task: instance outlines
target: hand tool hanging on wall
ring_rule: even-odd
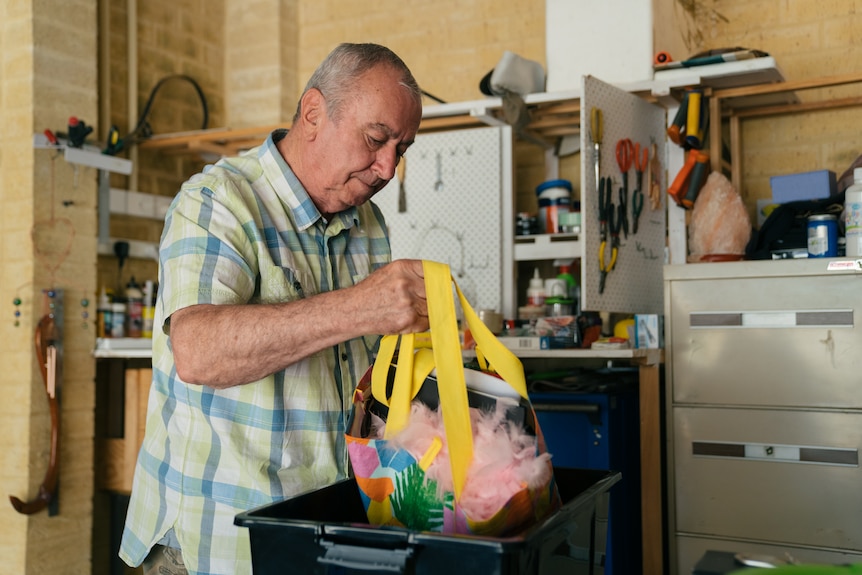
[[[600,272],[599,294],[603,293],[606,282],[607,274],[614,269],[617,260],[619,247],[619,234],[622,223],[622,216],[614,217],[617,210],[612,203],[612,195],[613,185],[611,177],[601,179],[599,187],[600,246],[598,256]],[[608,244],[607,240],[609,233],[612,237],[609,260],[605,257]]]
[[[632,233],[637,235],[639,217],[642,210],[644,201],[643,186],[643,177],[648,165],[649,157],[649,151],[647,147],[642,147],[638,142],[634,149],[634,161],[636,173],[636,186],[632,194],[632,214],[633,218]]]
[[[621,172],[623,185],[619,192],[620,209],[618,214],[621,218],[621,224],[624,235],[627,239],[629,229],[628,222],[627,208],[628,204],[628,173],[633,164],[635,151],[634,145],[630,139],[626,138],[618,141],[616,145],[616,161]]]
[[[592,107],[590,117],[590,134],[594,149],[595,179],[597,188],[600,183],[600,159],[601,155],[600,151],[603,134],[603,114],[601,109]]]
[[[690,88],[685,91],[683,99],[671,125],[667,131],[668,137],[687,151],[686,161],[668,189],[668,193],[678,205],[687,209],[692,208],[701,188],[706,180],[709,157],[708,153],[701,151],[708,134],[708,121],[709,117],[707,103],[702,90],[698,88]]]
[[[707,99],[703,96],[703,90],[696,88],[688,88],[684,93],[678,109],[670,126],[667,130],[668,137],[675,143],[687,149],[694,148],[700,149],[705,139],[709,119]]]
[[[106,146],[102,151],[103,154],[108,155],[115,155],[122,151],[125,142],[119,137],[119,130],[116,125],[112,125],[109,130],[106,141]]]
[[[688,151],[685,163],[668,189],[668,193],[679,206],[688,209],[692,208],[702,187],[706,180],[710,154],[694,149]]]
[[[78,148],[82,148],[85,142],[86,137],[93,131],[93,127],[86,124],[86,123],[75,116],[71,116],[68,121],[68,143],[70,147]]]
[[[59,336],[63,328],[55,324],[55,318],[62,317],[62,290],[50,290],[47,294],[52,300],[53,307],[40,319],[35,330],[34,342],[37,357],[49,404],[51,424],[49,461],[47,470],[36,497],[28,501],[24,501],[14,496],[10,496],[10,501],[15,510],[22,514],[34,514],[49,506],[49,515],[56,515],[58,511],[57,491],[59,481],[60,398],[62,355],[62,347]]]

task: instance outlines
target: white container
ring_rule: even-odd
[[[560,179],[547,181],[537,186],[536,191],[539,210],[540,226],[545,234],[560,233],[560,215],[570,211],[572,184],[567,180]]]
[[[857,257],[862,256],[862,168],[854,168],[854,184],[848,187],[845,192],[844,216],[846,247],[846,256],[851,257]]]
[[[539,271],[537,267],[534,271],[534,275],[531,279],[527,292],[527,306],[543,307],[545,300],[544,280],[539,275]]]
[[[126,336],[125,328],[126,316],[126,303],[114,302],[112,305],[112,314],[111,337],[116,338],[122,338]]]

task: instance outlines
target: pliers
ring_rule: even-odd
[[[603,293],[606,281],[607,274],[614,269],[617,260],[620,242],[619,235],[623,222],[623,206],[619,206],[619,213],[615,214],[615,208],[611,202],[612,186],[611,179],[601,180],[600,191],[600,230],[601,242],[598,255],[600,271],[599,293]],[[610,259],[606,262],[605,255],[607,244],[607,238],[610,231],[611,239]]]
[[[633,218],[632,229],[632,233],[636,234],[638,230],[638,220],[643,207],[644,195],[642,190],[643,180],[643,176],[649,160],[649,151],[646,146],[641,150],[640,144],[635,144],[634,160],[636,172],[636,187],[632,195],[632,212]]]

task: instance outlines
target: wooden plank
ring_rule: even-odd
[[[124,448],[122,458],[122,485],[131,488],[131,481],[134,473],[134,469],[137,456],[137,437],[139,426],[138,402],[140,369],[126,369],[125,380],[124,425]]]
[[[777,93],[828,87],[862,82],[862,74],[847,74],[832,77],[812,79],[796,81],[788,81],[771,84],[767,84],[726,89],[722,90],[716,90],[713,96],[723,99],[727,99],[747,96]]]
[[[660,367],[657,363],[645,364],[639,365],[639,391],[641,462],[641,514],[643,567],[642,572],[646,575],[660,575],[664,574],[663,539],[663,502],[661,456],[662,449],[661,434],[661,418]]]
[[[99,488],[120,493],[129,493],[131,489],[131,482],[126,482],[124,465],[125,443],[124,439],[103,439],[98,442],[98,448],[101,455],[102,465],[98,474]]]
[[[730,139],[731,161],[731,181],[733,186],[740,195],[742,194],[741,186],[742,184],[742,162],[741,139],[741,129],[739,116],[730,118]]]
[[[862,105],[862,97],[848,97],[825,100],[818,102],[811,102],[760,107],[729,112],[732,116],[741,118],[760,117],[771,115],[804,113],[804,112],[843,108]]]

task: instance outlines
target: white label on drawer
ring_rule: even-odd
[[[836,309],[834,310],[789,310],[755,311],[697,312],[691,312],[689,318],[690,327],[698,329],[713,329],[780,328],[813,327],[847,327],[852,328],[854,324],[854,309]]]
[[[742,314],[742,323],[743,327],[791,327],[796,325],[796,316],[795,312],[746,312]]]

